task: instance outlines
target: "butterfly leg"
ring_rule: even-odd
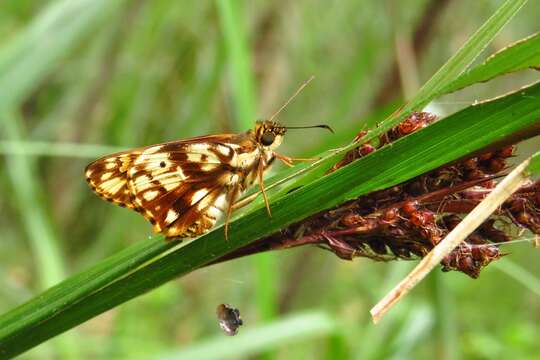
[[[269,217],[271,217],[271,211],[269,203],[265,189],[263,180],[263,176],[265,167],[264,165],[264,161],[262,159],[259,161],[258,170],[258,180],[259,184],[264,200]]]
[[[269,203],[266,194],[266,189],[263,182],[260,168],[260,164],[258,168],[258,173],[257,175],[261,190],[258,191],[232,204],[232,210],[235,210],[243,207],[249,204],[253,201],[262,193],[265,200],[266,207],[269,214],[271,216],[270,212]]]
[[[233,210],[241,208],[247,205],[253,201],[262,193],[269,216],[271,216],[271,212],[269,202],[266,193],[266,189],[264,185],[263,179],[264,167],[264,163],[261,161],[258,166],[257,173],[260,189],[261,190],[248,196],[233,204],[232,207]],[[291,158],[274,152],[275,156],[284,163],[289,166],[293,166],[293,161],[311,161],[318,160],[318,158],[303,159],[301,158]],[[274,183],[271,187],[275,185]]]
[[[294,161],[300,161],[309,162],[319,160],[319,158],[294,158],[290,157],[280,154],[274,152],[275,157],[279,160],[283,162],[285,164],[290,167],[292,167],[294,163]]]
[[[227,207],[225,214],[224,227],[224,232],[225,240],[228,241],[228,229],[231,216],[233,211],[236,207],[235,206],[235,202],[238,197],[240,193],[239,188],[240,190],[239,185],[235,185],[231,192]]]
[[[243,207],[247,205],[253,201],[259,196],[260,192],[259,190],[258,192],[257,192],[246,197],[241,200],[240,200],[232,205],[232,209],[235,210]]]

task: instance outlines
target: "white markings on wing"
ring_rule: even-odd
[[[192,205],[198,202],[208,194],[208,190],[206,189],[199,189],[201,190],[197,190],[195,193],[194,192],[190,201],[190,205]]]
[[[169,209],[167,213],[166,220],[165,218],[165,223],[170,224],[174,222],[177,219],[179,214],[174,210],[173,209]]]
[[[112,194],[116,194],[125,183],[125,180],[121,179],[122,178],[115,177],[100,184],[100,186],[103,190],[104,191],[112,195]]]
[[[147,201],[151,201],[155,199],[160,193],[160,191],[158,190],[150,190],[143,193],[143,198]]]

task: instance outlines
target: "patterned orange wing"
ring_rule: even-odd
[[[237,146],[232,140],[234,135],[217,135],[183,141],[173,142],[152,146],[103,158],[89,165],[86,172],[87,180],[96,193],[107,200],[140,212],[153,226],[154,231],[163,233],[168,237],[192,237],[202,234],[215,225],[216,221],[227,209],[228,205],[238,193],[241,180],[236,173],[236,168],[232,164]]]
[[[202,143],[171,143],[146,149],[138,158],[129,170],[129,187],[134,196],[134,202],[148,221],[152,223],[156,232],[163,232],[169,237],[196,236],[212,228],[228,204],[227,194],[232,184],[228,181],[232,171],[224,156],[230,154],[231,158],[234,150],[228,145],[212,142]]]
[[[108,201],[116,204],[122,207],[127,207],[134,210],[136,206],[133,202],[133,197],[128,185],[128,171],[136,158],[140,155],[141,151],[136,151],[125,152],[114,154],[97,160],[86,167],[85,172],[85,176],[88,183],[92,190],[98,195]]]

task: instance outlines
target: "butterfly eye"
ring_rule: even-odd
[[[274,134],[270,132],[266,132],[262,135],[261,140],[262,145],[267,146],[271,145],[274,142],[275,138],[275,134]]]

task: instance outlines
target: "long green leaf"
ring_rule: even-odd
[[[440,68],[421,88],[413,98],[400,112],[400,116],[391,117],[385,127],[390,127],[395,125],[412,112],[422,108],[439,95],[441,89],[466,70],[469,65],[473,62],[507,23],[525,4],[528,0],[507,0],[499,8],[465,44],[453,55],[451,59]]]
[[[270,199],[274,217],[268,218],[262,206],[230,223],[229,241],[223,241],[223,229],[219,228],[183,246],[172,249],[163,242],[150,242],[146,245],[134,245],[138,248],[145,249],[143,254],[136,256],[136,249],[128,249],[120,255],[111,258],[92,270],[78,275],[76,281],[68,280],[41,296],[0,317],[0,350],[7,355],[15,355],[92,317],[183,274],[190,272],[221,257],[229,252],[321,210],[337,205],[348,199],[396,184],[500,141],[530,136],[539,130],[540,107],[536,99],[540,96],[540,84],[536,84],[492,101],[472,106],[444,119],[421,131],[400,140],[327,176],[317,180],[285,196]],[[129,254],[134,256],[129,265],[123,264],[121,256],[125,262]]]
[[[501,50],[490,57],[484,62],[461,75],[459,78],[449,84],[440,91],[441,94],[447,94],[479,82],[485,82],[501,75],[529,68],[535,68],[540,69],[540,32],[527,38],[521,40]]]

